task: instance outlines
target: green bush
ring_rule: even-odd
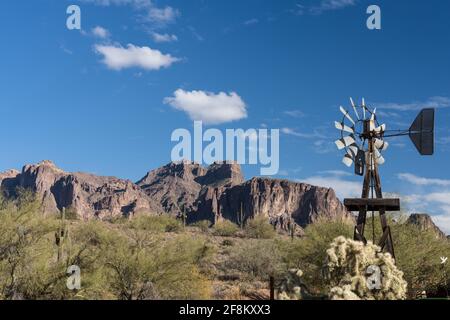
[[[218,236],[231,237],[236,236],[236,235],[239,231],[239,227],[235,224],[228,220],[222,220],[224,221],[217,222],[214,226],[214,232],[213,230],[214,235]]]
[[[234,244],[234,242],[233,241],[229,239],[226,239],[222,241],[222,246],[233,246]]]
[[[202,220],[193,224],[192,226],[199,228],[202,232],[208,232],[212,224],[211,221],[207,220]]]
[[[158,233],[167,232],[176,232],[182,230],[183,226],[181,222],[175,218],[168,215],[160,215],[156,216],[150,215],[140,215],[135,217],[129,222],[129,226],[134,229],[144,230],[150,232]]]
[[[450,257],[450,242],[446,239],[439,239],[432,231],[421,231],[417,226],[404,224],[392,224],[392,234],[396,258],[396,262],[400,270],[404,271],[404,277],[408,284],[408,296],[413,299],[424,290],[429,294],[438,291],[438,287],[444,287],[446,282],[449,283],[450,278],[445,278],[450,276],[450,263],[442,265],[439,257]]]
[[[304,237],[290,241],[278,241],[282,254],[282,258],[288,268],[292,268],[301,269],[304,273],[303,279],[308,288],[314,293],[320,295],[327,294],[322,275],[322,266],[326,256],[326,251],[333,240],[337,237],[341,236],[353,238],[353,222],[345,219],[340,220],[320,219],[305,228],[305,233]]]
[[[273,226],[268,222],[267,218],[263,217],[255,217],[255,218],[248,221],[245,227],[245,232],[246,236],[250,238],[261,239],[271,239],[275,237],[276,233]]]
[[[282,269],[280,251],[273,241],[269,240],[248,240],[239,246],[235,246],[231,252],[229,257],[225,265],[228,270],[234,270],[237,272],[244,273],[244,278],[248,276],[251,280],[257,279],[265,281],[272,275],[279,275]]]

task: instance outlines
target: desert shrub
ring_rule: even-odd
[[[156,216],[150,215],[138,215],[129,222],[129,227],[135,229],[143,230],[156,233],[160,232],[176,232],[182,230],[183,227],[180,221],[168,215],[160,215]]]
[[[282,270],[280,255],[278,248],[272,240],[247,240],[239,246],[235,246],[231,252],[225,266],[229,270],[235,270],[236,272],[240,272],[244,274],[244,278],[248,277],[251,279],[259,279],[267,281],[270,275],[279,275]]]
[[[234,244],[235,243],[231,240],[229,239],[225,239],[222,241],[222,245],[225,246],[233,246]]]
[[[338,236],[353,237],[353,222],[345,219],[337,219],[332,220],[323,218],[318,220],[313,224],[309,225],[305,228],[305,237],[291,241],[283,241],[281,240],[277,242],[282,253],[282,258],[288,268],[294,268],[303,270],[303,281],[312,293],[319,295],[325,294],[327,289],[324,285],[322,274],[322,266],[326,256],[326,251],[333,240]]]
[[[194,239],[184,236],[170,237],[168,241],[160,231],[165,230],[174,223],[160,220],[155,232],[147,232],[154,229],[154,225],[147,220],[139,220],[133,226],[129,223],[117,225],[94,220],[87,222],[74,221],[68,222],[55,217],[44,217],[37,201],[19,199],[13,203],[0,201],[0,299],[195,299],[209,298],[211,285],[208,279],[201,273],[200,268],[207,263],[213,252],[213,248],[202,239]],[[72,291],[66,288],[67,276],[66,272],[69,265],[77,265],[81,270],[81,289]],[[56,241],[55,237],[62,231],[65,236]]]
[[[408,285],[408,297],[415,298],[417,294],[423,291],[430,293],[438,290],[439,287],[445,286],[446,279],[446,275],[450,275],[450,267],[449,263],[441,264],[440,257],[450,257],[450,242],[446,239],[439,239],[432,231],[421,231],[417,226],[405,224],[393,225],[392,226],[392,234],[394,245],[397,265],[404,272]]]
[[[208,232],[212,224],[211,221],[207,220],[202,220],[193,224],[192,226],[199,228],[202,232]]]
[[[231,237],[236,236],[239,230],[239,227],[235,224],[228,220],[222,220],[224,221],[217,222],[214,226],[214,235],[218,236]]]
[[[78,220],[78,214],[76,210],[74,208],[70,207],[68,208],[66,208],[64,213],[65,217],[65,219],[70,220]]]
[[[2,201],[0,212],[0,299],[32,299],[48,297],[59,279],[58,266],[55,257],[53,233],[56,229],[56,220],[44,217],[39,209],[39,203],[31,193],[21,190],[18,199],[13,202]]]
[[[245,226],[245,232],[246,236],[250,238],[261,239],[271,239],[275,237],[276,233],[272,225],[268,222],[267,218],[263,217],[256,217],[253,219],[249,220]]]
[[[115,296],[119,299],[204,299],[209,298],[211,286],[208,280],[199,273],[198,265],[205,256],[205,243],[200,240],[195,240],[185,236],[179,236],[167,241],[155,241],[151,245],[140,248],[132,247],[128,242],[122,242],[117,246],[111,247],[106,254],[107,259],[106,264],[110,273],[110,287]]]

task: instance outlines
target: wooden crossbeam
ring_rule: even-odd
[[[348,211],[362,211],[360,210],[369,211],[374,211],[378,212],[383,211],[400,211],[400,199],[395,199],[373,198],[375,199],[369,198],[353,198],[349,199],[344,199],[344,204]]]

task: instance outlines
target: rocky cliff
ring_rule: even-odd
[[[140,188],[130,181],[109,177],[104,177],[83,173],[68,173],[58,168],[50,161],[44,161],[35,165],[27,165],[23,167],[22,172],[2,179],[1,184],[3,190],[7,197],[15,197],[18,188],[28,189],[36,193],[38,200],[41,201],[44,212],[48,214],[58,212],[64,207],[76,211],[80,218],[89,219],[96,217],[103,218],[122,215],[127,216],[140,211],[147,212],[154,210],[146,195]]]
[[[59,212],[63,207],[73,209],[83,219],[131,216],[139,213],[179,215],[184,212],[187,216],[188,222],[207,220],[214,222],[225,219],[237,222],[242,219],[246,220],[258,216],[264,216],[275,225],[282,227],[288,222],[294,222],[303,227],[322,216],[332,218],[346,216],[347,212],[332,189],[324,188],[283,180],[264,178],[254,178],[248,181],[244,181],[240,166],[234,163],[216,163],[206,168],[194,163],[187,162],[171,163],[149,172],[136,183],[113,177],[105,177],[84,173],[72,173],[63,171],[50,161],[44,161],[38,164],[25,166],[21,172],[11,170],[0,175],[0,183],[6,196],[11,198],[16,196],[18,188],[29,189],[36,193],[46,213]]]

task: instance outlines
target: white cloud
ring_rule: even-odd
[[[256,24],[260,21],[259,20],[255,18],[251,19],[250,19],[244,22],[244,25],[248,26]]]
[[[157,50],[146,47],[141,47],[131,44],[127,44],[129,45],[125,48],[121,46],[105,45],[96,45],[95,49],[97,53],[103,55],[103,59],[102,62],[109,68],[115,70],[120,70],[126,68],[137,67],[149,70],[157,70],[168,67],[180,59],[173,57],[169,54],[164,54]]]
[[[391,102],[387,103],[375,103],[372,105],[378,109],[388,109],[400,111],[409,111],[420,110],[424,108],[446,108],[450,107],[450,98],[446,97],[438,96],[428,98],[426,101],[417,101],[409,103],[395,103]]]
[[[82,0],[82,2],[88,3],[92,3],[96,5],[104,6],[117,5],[132,5],[139,8],[146,7],[148,7],[152,5],[152,1],[150,0]]]
[[[325,11],[327,11],[336,10],[355,5],[356,4],[356,0],[322,0],[319,5],[315,6],[309,8],[309,11],[313,14],[320,14]],[[301,7],[299,7],[299,11],[300,10],[304,9]]]
[[[285,128],[281,128],[281,132],[287,135],[295,136],[296,137],[309,139],[318,138],[325,138],[323,135],[316,131],[315,131],[312,133],[305,133],[299,132],[292,128],[284,127]]]
[[[303,118],[305,115],[302,111],[298,110],[286,110],[288,111],[284,111],[283,113],[288,116],[295,118]]]
[[[343,179],[343,176],[345,176],[342,171],[329,171],[327,172],[322,172],[315,176],[310,177],[302,180],[298,180],[298,181],[321,187],[331,188],[335,191],[337,196],[342,200],[346,198],[360,197],[362,188],[361,183],[354,181]]]
[[[163,27],[170,23],[174,22],[179,15],[180,17],[180,11],[177,9],[169,6],[163,7],[157,7],[152,0],[81,0],[86,3],[90,3],[101,6],[110,6],[114,5],[119,6],[126,6],[128,5],[141,12],[140,17],[144,22],[150,22],[154,24],[153,28],[154,27]]]
[[[100,26],[96,26],[96,27],[91,30],[93,31],[91,31],[94,36],[99,38],[104,39],[108,38],[110,35],[109,31],[106,29]]]
[[[233,92],[228,93],[222,92],[216,94],[199,90],[200,91],[186,91],[182,89],[179,89],[174,92],[174,97],[166,97],[163,102],[170,105],[176,109],[186,112],[192,120],[200,120],[207,124],[218,124],[242,119],[247,117],[246,104],[237,93]]]
[[[153,40],[158,43],[169,42],[177,41],[178,39],[176,35],[170,34],[163,34],[155,32],[152,32],[151,35]]]
[[[180,14],[178,10],[173,8],[169,6],[163,8],[151,7],[148,13],[148,17],[147,17],[149,21],[162,25],[167,25],[165,24],[173,23]]]
[[[431,178],[420,177],[413,174],[407,173],[401,173],[397,175],[400,180],[406,181],[415,185],[424,186],[441,186],[446,187],[450,186],[450,180],[439,179]]]

